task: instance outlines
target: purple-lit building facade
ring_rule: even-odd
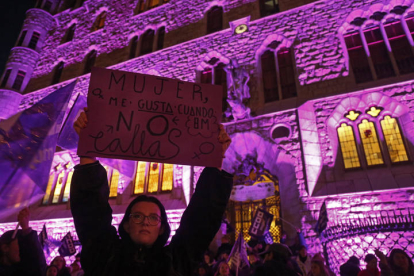
[[[232,61],[246,77],[238,82],[249,87],[240,100],[225,106],[223,120],[233,141],[224,165],[226,170],[236,175],[235,184],[251,187],[271,182],[274,188],[262,198],[233,195],[226,215],[230,223],[248,239],[247,233],[254,209],[263,205],[276,216],[270,230],[276,242],[284,229],[292,243],[296,232],[292,224],[303,230],[310,253],[324,251],[333,270],[338,271],[338,265],[354,254],[362,259],[366,253],[380,247],[386,253],[393,247],[404,248],[412,258],[414,254],[412,214],[414,205],[414,0],[326,0],[322,1],[298,0],[225,0],[219,1],[143,0],[39,0],[35,9],[29,10],[16,46],[12,49],[1,80],[0,99],[0,117],[4,119],[32,105],[56,89],[78,79],[68,110],[77,96],[87,94],[90,68],[94,66],[163,76],[187,81],[221,84],[230,91],[231,75],[225,70]],[[165,204],[175,228],[184,209],[188,203],[201,168],[187,166],[137,162],[135,175],[132,179],[124,176],[114,169],[108,168],[115,225],[135,194],[146,193],[157,195]],[[68,200],[69,184],[73,167],[77,162],[76,152],[63,150],[55,154],[45,198],[32,211],[36,229],[40,231],[45,221],[51,236],[60,238],[73,228]],[[325,238],[320,238],[314,230],[321,206],[325,200],[329,220]],[[0,225],[0,232],[15,227],[13,216]],[[238,108],[247,112],[239,116]]]

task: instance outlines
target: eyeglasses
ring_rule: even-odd
[[[135,224],[140,224],[144,222],[147,217],[149,225],[154,226],[158,225],[161,221],[161,219],[158,215],[154,214],[148,215],[150,216],[145,216],[144,214],[140,213],[133,213],[135,214],[130,214],[129,216]]]

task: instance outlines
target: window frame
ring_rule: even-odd
[[[149,195],[164,194],[171,193],[174,188],[174,164],[168,164],[173,166],[172,177],[172,185],[171,190],[169,190],[163,191],[162,188],[164,176],[164,167],[165,163],[151,162],[140,161],[138,162],[137,163],[137,167],[136,172],[134,177],[132,193],[133,196],[140,195],[144,195],[148,194]],[[150,176],[150,167],[152,163],[157,163],[159,167],[158,168],[158,180],[157,191],[151,192],[148,191]],[[144,184],[144,188],[142,193],[135,193],[136,187],[137,177],[139,165],[141,162],[145,163]]]
[[[102,11],[96,18],[93,24],[92,28],[92,32],[94,32],[100,30],[104,28],[106,24],[107,15],[107,11]]]
[[[27,47],[31,49],[36,51],[36,49],[37,49],[41,34],[38,32],[35,31],[33,32],[28,45]]]
[[[18,70],[18,71],[15,78],[13,82],[12,89],[14,90],[21,91],[21,89],[23,85],[26,75],[26,72],[22,70]],[[20,81],[19,77],[22,76],[21,81]]]
[[[207,23],[206,33],[207,35],[218,32],[222,30],[223,30],[223,25],[224,11],[223,7],[216,5],[210,8],[206,13]],[[219,20],[217,20],[219,16],[220,16]],[[219,22],[221,24],[219,24],[215,22]]]
[[[97,52],[96,50],[91,50],[86,56],[86,62],[84,67],[83,74],[87,74],[91,72],[92,66],[93,68],[96,62]]]

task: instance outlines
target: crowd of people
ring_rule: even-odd
[[[268,276],[272,275],[289,276],[334,276],[322,254],[309,255],[299,228],[294,244],[287,246],[286,233],[282,233],[281,242],[268,245],[261,239],[252,237],[247,244],[247,251],[250,267],[241,272],[229,268],[228,259],[233,247],[228,236],[224,236],[217,252],[206,251],[220,228],[223,216],[232,190],[233,176],[219,168],[205,168],[200,176],[194,193],[187,208],[183,214],[179,227],[168,246],[167,242],[171,231],[164,206],[157,198],[144,195],[139,196],[132,201],[127,208],[118,229],[112,226],[112,209],[108,202],[109,196],[108,178],[105,169],[94,157],[80,156],[80,164],[75,166],[71,184],[70,203],[75,226],[83,250],[71,265],[67,265],[64,257],[58,256],[47,267],[43,250],[36,232],[29,227],[30,212],[26,207],[18,214],[19,231],[7,231],[0,238],[0,276],[52,276],[110,275],[191,276],[226,276],[245,275]],[[388,256],[377,250],[374,255],[369,253],[365,258],[366,268],[361,271],[358,258],[353,256],[340,267],[340,276],[414,276],[413,263],[407,253],[400,249],[393,249]],[[223,159],[232,140],[221,125],[218,141],[222,146]],[[78,134],[89,123],[84,111],[75,122],[75,129]]]

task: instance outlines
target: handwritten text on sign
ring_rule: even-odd
[[[82,131],[78,148],[78,155],[160,162],[201,166],[221,166],[221,146],[217,139],[221,115],[222,87],[213,85],[192,83],[161,77],[97,68],[93,68],[90,82],[88,98],[88,127]]]

